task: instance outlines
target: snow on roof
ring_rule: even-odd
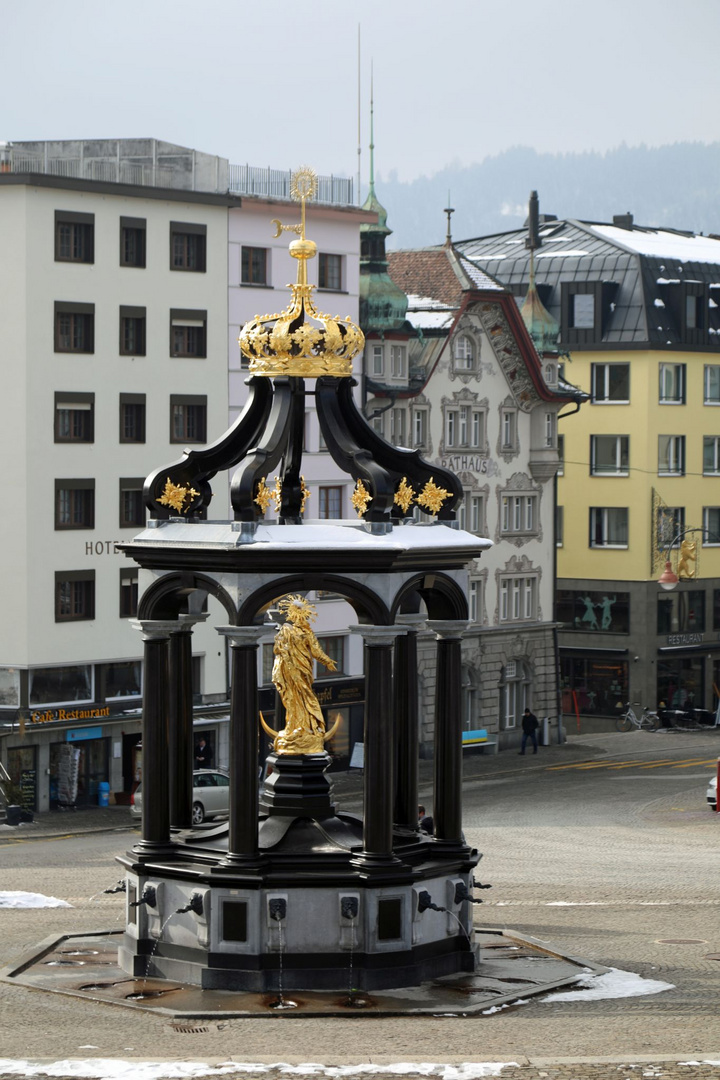
[[[632,230],[610,225],[593,225],[591,231],[639,254],[677,259],[681,261],[713,263],[720,265],[720,241],[706,236],[684,235],[663,230]]]
[[[409,309],[406,316],[407,320],[414,328],[422,330],[439,329],[449,329],[452,324],[454,316],[454,312],[450,310],[411,310]]]
[[[541,251],[535,251],[535,259],[562,257],[580,257],[587,256],[591,253],[581,249],[559,250]]]
[[[408,307],[414,310],[427,310],[431,309],[440,310],[451,310],[449,305],[435,298],[426,296],[421,296],[414,294],[407,294],[408,298]]]

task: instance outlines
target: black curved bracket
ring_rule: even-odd
[[[304,392],[302,379],[277,378],[272,384],[271,379],[265,379],[271,389],[272,405],[265,429],[258,444],[236,471],[231,481],[231,501],[236,521],[256,521],[264,517],[264,511],[255,501],[258,483],[265,478],[283,461],[283,467],[280,471],[283,491],[279,518],[282,523],[300,522],[301,487],[299,473],[302,451],[302,440],[304,421]]]
[[[439,520],[454,521],[456,509],[463,497],[462,485],[457,476],[449,470],[425,461],[419,451],[395,447],[377,434],[358,409],[351,392],[356,383],[353,379],[324,376],[317,379],[315,395],[318,418],[329,452],[338,465],[356,480],[361,479],[369,488],[372,498],[364,517],[368,521],[378,521],[411,516],[412,510],[405,512],[394,502],[394,495],[404,476],[417,497],[430,480],[451,493],[436,516]],[[420,507],[423,512],[434,515]]]
[[[153,471],[145,480],[143,498],[152,518],[163,519],[181,515],[190,518],[209,505],[212,498],[212,491],[209,481],[219,470],[233,468],[257,442],[266,424],[272,401],[272,383],[265,377],[255,376],[247,380],[249,391],[248,401],[238,419],[222,437],[203,449],[186,451],[182,459]],[[194,489],[199,493],[180,512],[159,502],[168,480],[175,485]]]

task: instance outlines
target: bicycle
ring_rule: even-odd
[[[658,728],[660,722],[657,712],[650,710],[646,705],[639,718],[632,706],[629,702],[625,704],[625,711],[616,719],[616,727],[618,731],[626,732],[632,729],[654,731]]]

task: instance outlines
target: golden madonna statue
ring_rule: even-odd
[[[324,748],[324,744],[335,732],[337,724],[327,734],[321,707],[313,689],[314,660],[320,661],[329,671],[336,671],[336,664],[320,647],[318,640],[310,625],[317,617],[317,610],[301,595],[289,595],[279,602],[278,609],[288,618],[276,635],[273,650],[275,656],[271,678],[281,698],[286,714],[285,728],[279,733],[274,731],[261,719],[265,731],[273,740],[273,751],[280,755],[294,755],[320,753]]]

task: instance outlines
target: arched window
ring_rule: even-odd
[[[507,730],[512,730],[519,726],[525,708],[529,706],[529,692],[530,678],[527,664],[521,659],[508,661],[502,671],[500,690],[501,714],[502,727]]]
[[[474,367],[474,347],[471,338],[467,335],[461,335],[455,340],[454,347],[454,359],[456,369],[463,370],[472,370]]]

